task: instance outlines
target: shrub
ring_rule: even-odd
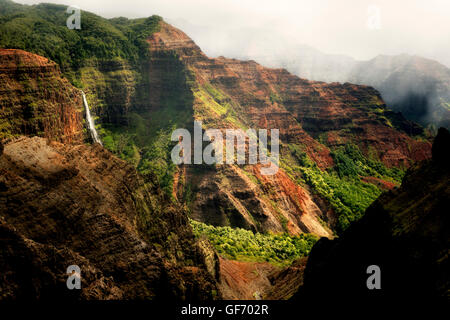
[[[227,258],[248,261],[266,261],[278,265],[288,265],[300,257],[308,255],[312,247],[318,238],[311,234],[301,234],[297,236],[293,236],[286,234],[270,234],[254,233],[251,231],[239,228],[221,227],[217,227],[193,220],[190,220],[194,233],[197,237],[206,236],[211,242],[218,252],[218,253]]]

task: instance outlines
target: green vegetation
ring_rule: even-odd
[[[67,28],[66,21],[69,16],[66,12],[67,6],[51,4],[41,4],[30,6],[19,5],[10,1],[2,0],[0,4],[0,47],[7,48],[18,48],[44,56],[58,63],[67,77],[75,83],[79,78],[75,73],[84,65],[85,61],[92,59],[105,60],[116,58],[124,59],[137,68],[140,61],[147,56],[148,48],[145,39],[154,32],[158,30],[160,17],[154,16],[148,18],[131,20],[124,18],[118,18],[109,20],[82,10],[81,30],[71,30]]]
[[[170,160],[170,151],[173,144],[170,140],[170,134],[174,127],[187,127],[192,125],[192,107],[194,98],[191,89],[192,76],[174,53],[167,53],[166,59],[157,66],[161,68],[161,82],[168,85],[152,98],[156,105],[148,106],[150,95],[155,95],[150,89],[148,74],[149,52],[146,40],[151,34],[158,31],[162,18],[155,16],[139,19],[116,18],[106,19],[85,11],[81,11],[81,30],[71,30],[67,28],[66,21],[70,14],[66,12],[67,6],[51,4],[42,4],[30,6],[17,4],[7,0],[0,0],[0,48],[18,48],[44,56],[58,63],[62,71],[72,84],[85,91],[93,113],[99,115],[101,119],[97,123],[98,130],[105,147],[132,164],[143,174],[154,172],[164,190],[171,196],[173,175],[176,169]]]
[[[278,265],[288,265],[300,257],[308,255],[312,247],[318,238],[311,234],[301,234],[298,236],[291,236],[287,234],[279,234],[281,235],[254,233],[251,231],[239,228],[221,227],[216,227],[192,220],[190,220],[194,233],[197,237],[204,236],[208,238],[219,253],[226,258],[247,261],[269,262]]]
[[[371,176],[394,182],[400,182],[402,179],[405,171],[395,167],[391,168],[387,168],[381,161],[376,160],[365,157],[357,146],[353,144],[347,144],[346,146],[337,148],[331,152],[331,154],[335,163],[335,170],[341,178],[346,176],[350,177],[365,176]]]
[[[312,187],[319,195],[328,201],[338,215],[337,231],[339,233],[346,229],[352,221],[359,219],[363,214],[365,210],[382,192],[378,187],[372,184],[361,181],[360,177],[365,176],[371,176],[395,183],[400,183],[404,173],[401,169],[395,168],[386,168],[380,161],[369,159],[363,155],[357,146],[350,144],[332,151],[332,154],[335,164],[334,168],[324,171],[320,170],[316,164],[308,156],[302,149],[301,146],[290,144],[282,160],[282,166],[290,175],[296,177],[297,183],[305,183]],[[301,175],[297,175],[300,171]]]
[[[271,104],[278,103],[282,103],[282,99],[277,93],[273,92],[270,93],[270,98]]]
[[[247,126],[237,114],[236,109],[237,107],[227,95],[220,90],[209,83],[205,83],[205,84],[194,90],[194,95],[200,103],[195,109],[196,118],[203,121],[205,128],[212,127],[216,128],[223,127],[224,123],[233,125],[246,131]]]
[[[155,174],[163,190],[170,196],[172,195],[173,177],[176,167],[171,160],[170,155],[170,151],[175,143],[171,141],[171,133],[176,126],[170,126],[164,129],[160,129],[156,132],[150,135],[148,132],[147,120],[136,113],[131,113],[128,118],[130,119],[130,124],[127,128],[104,124],[100,131],[103,141],[104,146],[116,154],[123,159],[131,163],[144,175],[151,173]]]

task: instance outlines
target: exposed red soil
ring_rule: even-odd
[[[380,159],[388,166],[410,165],[412,161],[418,161],[431,157],[431,145],[428,141],[418,142],[403,132],[392,127],[385,118],[390,111],[379,113],[375,110],[385,106],[379,92],[369,86],[311,81],[299,78],[282,69],[274,69],[266,68],[253,61],[243,61],[221,57],[213,59],[208,58],[192,40],[181,31],[163,22],[160,30],[148,39],[152,53],[173,52],[195,73],[198,84],[209,82],[224,92],[242,108],[238,111],[255,126],[261,128],[279,128],[282,141],[303,144],[310,158],[314,160],[321,169],[334,165],[327,146],[315,139],[321,134],[327,134],[329,147],[350,142],[358,144],[364,152],[375,151]],[[400,117],[402,124],[407,126],[406,120]]]
[[[366,176],[365,177],[361,177],[361,180],[367,183],[369,183],[373,184],[378,187],[384,190],[391,190],[398,186],[398,184],[378,178],[374,177]]]
[[[287,299],[292,296],[303,282],[303,273],[306,263],[306,258],[302,258],[297,261],[288,267],[276,267],[269,263],[265,262],[243,262],[224,259],[220,257],[220,288],[223,295],[224,299],[238,300],[281,299]]]

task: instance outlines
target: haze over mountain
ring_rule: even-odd
[[[289,40],[280,47],[272,46],[270,41],[261,49],[271,54],[273,50],[285,49],[287,43],[308,45],[330,54],[345,54],[359,60],[369,60],[380,54],[391,55],[406,53],[434,59],[450,67],[450,45],[446,40],[450,34],[450,26],[447,19],[450,14],[450,4],[445,0],[431,0],[426,2],[419,0],[401,0],[397,1],[381,0],[346,0],[338,2],[330,0],[313,1],[301,0],[281,0],[276,2],[268,0],[217,0],[213,1],[199,0],[186,1],[182,0],[131,0],[124,2],[77,0],[76,3],[81,9],[95,13],[107,18],[122,16],[130,18],[140,18],[156,14],[164,17],[166,21],[183,30],[199,45],[208,56],[216,57],[222,55],[236,59],[243,48],[240,44],[254,42],[254,38],[271,37],[271,33]],[[380,29],[371,29],[368,24],[373,4],[380,10]],[[34,4],[44,2],[40,0],[18,0],[17,3]],[[72,4],[64,0],[55,0],[51,2],[68,5]]]
[[[242,59],[252,59],[271,67],[281,67],[301,77],[319,81],[364,84],[372,86],[380,91],[389,108],[401,112],[406,118],[420,123],[425,126],[430,125],[450,127],[450,69],[436,61],[417,56],[405,54],[393,56],[379,55],[369,61],[358,61],[348,56],[327,54],[305,45],[292,46],[288,44],[281,50],[272,54],[257,55],[263,51],[258,46],[257,42],[247,44],[240,57]]]
[[[379,91],[370,86],[348,83],[328,83],[301,78],[282,68],[270,68],[253,61],[208,56],[187,34],[155,15],[141,19],[107,18],[82,10],[82,29],[66,28],[67,6],[51,4],[25,6],[6,0],[0,0],[0,272],[0,299],[161,299],[176,300],[290,298],[302,284],[306,259],[319,237],[332,239],[343,234],[362,217],[372,202],[385,192],[393,193],[416,164],[446,150],[442,147],[432,149],[430,132],[388,108]],[[170,154],[177,141],[170,137],[176,128],[185,128],[192,133],[194,121],[202,121],[204,129],[234,130],[261,129],[279,129],[281,159],[275,175],[262,175],[260,163],[174,164]],[[66,265],[79,264],[85,274],[82,291],[66,291]],[[408,203],[417,204],[417,193],[408,193]],[[445,200],[446,194],[441,187],[435,189]],[[102,144],[96,143],[93,131],[97,132]],[[448,176],[442,176],[444,188]]]
[[[401,26],[390,24],[382,26],[382,30],[370,30],[363,26],[358,15],[352,15],[361,25],[352,30],[339,25],[331,18],[325,21],[323,16],[317,14],[327,34],[323,35],[315,27],[315,22],[303,26],[304,30],[289,28],[275,17],[265,23],[253,25],[201,25],[184,18],[168,20],[182,29],[202,46],[207,53],[213,56],[227,56],[239,59],[254,60],[263,65],[275,68],[284,68],[300,77],[318,81],[365,84],[373,86],[380,91],[388,106],[393,110],[402,112],[406,118],[420,123],[425,126],[429,125],[450,127],[450,119],[450,48],[443,43],[426,44],[422,42],[425,37],[442,32],[442,39],[450,36],[450,29],[442,28],[438,18],[425,24],[429,26],[434,25],[441,31],[432,31],[427,35],[421,36],[421,32],[416,32],[414,41],[409,41],[407,45],[397,46],[403,41],[398,33],[406,25],[413,29],[407,21]],[[346,36],[354,42],[350,46],[346,41],[329,30],[324,24],[336,26],[340,31],[344,28]],[[335,45],[325,45],[318,42],[313,38],[324,38]],[[446,13],[443,2],[436,6]],[[408,10],[413,10],[415,3],[408,3]],[[364,38],[360,38],[358,32],[364,28]],[[421,17],[422,24],[427,15],[426,9]],[[361,55],[361,47],[365,47],[366,53]],[[395,8],[389,8],[389,13],[395,12]],[[402,11],[402,15],[414,14]],[[347,54],[333,54],[332,52],[343,53]],[[359,47],[348,50],[354,46]]]
[[[128,1],[126,5],[116,4],[112,6],[108,2],[80,0],[76,3],[83,9],[101,13],[102,16],[115,17],[123,15],[129,17],[139,17],[159,13],[175,26],[185,31],[210,57],[225,56],[232,58],[254,60],[265,66],[283,68],[303,78],[329,82],[335,81],[371,85],[380,91],[388,106],[395,111],[401,111],[405,117],[426,126],[430,124],[450,127],[449,87],[450,45],[445,40],[450,34],[450,28],[447,19],[450,14],[450,6],[447,1],[435,0],[426,4],[421,1],[346,1],[338,4],[328,0],[315,3],[305,1],[220,1],[210,3],[200,0],[186,2],[176,0],[151,2],[136,0]],[[376,27],[369,27],[372,14],[378,14],[380,24]],[[34,4],[41,0],[22,0],[21,3]],[[343,6],[347,7],[343,14],[340,10]],[[430,58],[444,64],[440,66]],[[64,0],[54,1],[64,4]]]

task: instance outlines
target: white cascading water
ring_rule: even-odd
[[[82,91],[81,90],[86,116],[86,120],[88,125],[88,129],[92,138],[93,141],[102,145],[101,141],[96,130],[94,121],[92,117],[91,116],[90,110],[86,99],[85,93]]]

